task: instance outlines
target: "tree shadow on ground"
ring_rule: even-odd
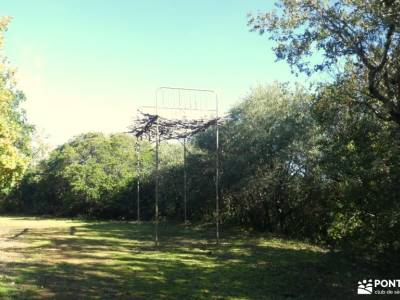
[[[0,269],[8,280],[12,280],[17,288],[10,288],[2,295],[11,299],[230,299],[350,299],[355,297],[356,281],[365,275],[360,268],[349,263],[338,255],[295,243],[290,244],[278,239],[270,239],[248,236],[242,232],[234,232],[218,246],[214,243],[212,231],[192,229],[173,225],[160,228],[161,243],[159,247],[155,247],[153,240],[154,227],[150,224],[135,224],[123,222],[100,222],[75,226],[73,236],[70,228],[52,228],[27,231],[22,238],[26,246],[4,248],[3,251],[16,251],[22,255],[24,259],[0,263]]]

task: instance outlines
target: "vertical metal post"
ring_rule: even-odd
[[[186,139],[185,137],[183,142],[184,150],[184,223],[187,224],[187,170],[186,159],[187,155],[186,150]]]
[[[219,243],[220,236],[219,227],[219,221],[220,223],[219,216],[219,136],[218,107],[218,99],[217,95],[215,95],[216,99],[216,176],[215,180],[216,196],[216,238],[217,246]]]
[[[136,143],[137,164],[137,222],[140,222],[140,170],[141,165],[140,162],[140,145],[138,140],[136,141],[137,145]]]
[[[158,214],[159,214],[158,208],[159,192],[159,131],[158,110],[158,102],[157,98],[158,96],[158,92],[157,90],[156,97],[156,148],[156,174],[155,195],[155,245],[157,246],[159,245],[158,236],[158,226],[159,218]]]

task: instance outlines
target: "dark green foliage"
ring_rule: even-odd
[[[19,189],[21,205],[23,210],[38,213],[75,216],[80,215],[115,218],[128,215],[132,213],[135,202],[132,196],[132,182],[136,175],[136,168],[135,139],[125,134],[116,134],[109,137],[96,133],[90,133],[79,136],[70,142],[59,147],[50,154],[49,158],[27,174]],[[151,162],[151,157],[148,146],[144,144],[144,154],[141,159],[146,164]]]
[[[324,174],[327,187],[331,194],[332,214],[334,218],[329,230],[329,237],[333,242],[370,256],[393,255],[400,250],[400,245],[397,238],[400,233],[400,224],[399,220],[400,206],[398,199],[400,192],[400,131],[395,124],[385,121],[370,113],[368,109],[353,102],[354,95],[343,92],[353,90],[351,81],[343,84],[323,87],[319,93],[318,101],[314,107],[314,114],[321,128],[321,137],[319,141],[321,152],[320,167]]]

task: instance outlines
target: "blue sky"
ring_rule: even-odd
[[[13,20],[6,35],[5,52],[13,66],[17,67],[19,86],[26,94],[28,99],[24,105],[27,111],[28,120],[47,135],[49,144],[57,145],[80,133],[90,131],[118,132],[127,130],[138,106],[154,103],[154,90],[161,85],[215,89],[220,98],[220,109],[225,112],[247,94],[252,86],[262,83],[294,80],[288,66],[283,62],[276,63],[271,44],[267,39],[249,31],[246,16],[248,12],[266,11],[273,8],[273,1],[267,0],[196,1],[170,0],[137,1],[133,0],[57,0],[5,0],[0,7],[1,15],[13,16]]]

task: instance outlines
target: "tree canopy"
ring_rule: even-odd
[[[0,19],[0,112],[0,194],[9,192],[10,189],[23,174],[27,167],[30,159],[29,154],[30,150],[29,145],[29,139],[32,128],[26,122],[24,113],[19,106],[20,102],[24,100],[24,96],[22,92],[17,89],[15,85],[14,75],[15,71],[9,67],[6,57],[2,54],[4,39],[4,33],[11,18],[4,17]]]
[[[115,134],[108,137],[100,133],[88,133],[76,137],[68,143],[61,146],[51,152],[48,159],[44,161],[27,174],[20,190],[24,194],[30,194],[24,199],[22,207],[26,210],[42,213],[52,213],[60,215],[112,216],[116,217],[130,213],[128,209],[133,200],[124,194],[125,190],[131,191],[132,182],[136,174],[136,166],[135,139],[125,134]],[[144,142],[142,160],[148,163],[151,159],[148,148]]]
[[[278,60],[286,60],[295,70],[309,74],[316,71],[328,70],[345,80],[356,80],[359,84],[356,88],[357,93],[351,93],[355,100],[367,106],[382,118],[392,120],[400,125],[400,63],[398,58],[400,54],[400,0],[338,0],[334,1],[314,0],[282,0],[277,3],[279,10],[255,15],[249,15],[249,25],[253,31],[257,31],[261,34],[268,33],[269,38],[276,42],[274,50]],[[319,55],[320,59],[315,58]]]

